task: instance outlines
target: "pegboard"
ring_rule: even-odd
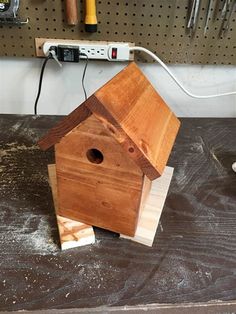
[[[235,7],[231,19],[229,29],[225,37],[219,37],[219,32],[222,22],[220,15],[224,0],[216,0],[216,8],[214,11],[214,16],[209,22],[209,29],[204,37],[204,29],[208,0],[202,0],[195,34],[191,37],[186,30],[187,18],[189,7],[189,0],[130,0],[123,1],[119,0],[101,1],[97,1],[98,32],[91,34],[85,32],[83,23],[84,11],[84,1],[79,1],[79,13],[80,21],[78,26],[71,27],[66,24],[65,11],[65,4],[63,0],[21,0],[21,5],[18,15],[23,18],[29,18],[29,24],[20,26],[14,26],[0,25],[0,56],[35,57],[35,52],[34,39],[39,37],[50,38],[120,41],[130,41],[147,48],[156,53],[167,63],[224,64],[236,64],[236,28]],[[151,61],[142,58],[140,55],[139,59],[145,61]]]

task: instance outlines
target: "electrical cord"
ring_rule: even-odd
[[[144,52],[150,56],[161,65],[164,69],[169,75],[184,92],[189,96],[193,98],[203,99],[219,97],[232,95],[236,95],[236,91],[223,93],[219,94],[205,95],[197,95],[192,93],[186,89],[178,79],[171,71],[165,63],[156,55],[147,49],[142,47],[136,46],[128,48],[131,51],[139,51]]]
[[[34,108],[34,114],[37,115],[37,110],[38,102],[40,97],[42,86],[44,72],[46,65],[49,60],[53,58],[52,54],[50,52],[49,54],[45,59],[43,63],[40,75],[38,90],[37,96],[35,101]]]
[[[40,75],[38,90],[38,91],[34,106],[34,114],[37,115],[37,109],[38,103],[40,96],[42,87],[43,77],[46,65],[48,61],[48,60],[53,59],[61,66],[60,62],[58,61],[57,56],[55,50],[51,50],[50,52],[49,50],[49,54],[45,59],[43,63]],[[86,101],[87,99],[87,93],[85,87],[84,80],[85,82],[85,77],[89,59],[87,55],[85,53],[81,53],[78,55],[83,56],[87,57],[86,58],[86,63],[83,71],[82,78],[82,86],[85,98]]]
[[[87,93],[86,91],[84,82],[87,68],[89,59],[88,57],[89,56],[84,53],[80,53],[80,56],[85,56],[86,58],[86,63],[83,71],[82,80],[82,87],[84,92],[85,100],[87,100]]]

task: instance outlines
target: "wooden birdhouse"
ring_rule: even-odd
[[[151,181],[160,176],[165,167],[179,128],[180,123],[134,62],[132,63],[96,92],[51,130],[39,142],[40,147],[45,151],[55,144],[55,153],[58,196],[58,210],[60,215],[72,219],[88,224],[131,236],[133,236],[135,232],[140,209],[150,188]]]

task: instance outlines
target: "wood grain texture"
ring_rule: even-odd
[[[126,154],[132,159],[133,159],[143,172],[151,181],[160,175],[156,169],[144,155],[137,145],[133,142],[131,138],[127,136],[127,135],[124,131],[121,126],[114,118],[97,99],[94,95],[89,98],[89,103],[86,103],[86,105],[93,113],[96,117],[103,125],[110,134],[112,136],[117,140],[123,149],[124,154]]]
[[[143,183],[143,174],[139,167],[125,154],[119,143],[115,140],[94,115],[93,115],[69,133],[55,146],[56,166],[58,185],[59,214],[65,217],[113,231],[133,236],[136,229]],[[103,158],[102,162],[98,164],[90,161],[86,154],[92,149],[96,149],[102,154]]]
[[[66,14],[67,24],[73,26],[78,24],[78,9],[77,0],[65,0],[66,10]]]
[[[120,237],[132,240],[133,241],[148,246],[152,246],[166,198],[173,173],[173,168],[169,167],[166,167],[161,177],[151,182],[148,178],[144,178],[143,191],[140,207],[140,212],[134,237],[129,237],[121,234]],[[61,246],[62,250],[83,245],[94,243],[95,239],[92,227],[74,220],[73,220],[57,215],[57,218],[60,235]],[[49,176],[52,190],[55,208],[57,213],[57,182],[55,165],[48,165]]]
[[[58,227],[61,247],[62,250],[78,247],[90,244],[95,243],[95,235],[92,227],[83,223],[63,217],[58,214],[58,206],[57,187],[56,168],[54,164],[50,164],[52,165],[48,165],[48,171],[49,179],[53,197],[55,211],[56,213]]]
[[[42,150],[46,150],[60,141],[62,137],[66,135],[69,132],[81,122],[91,115],[91,113],[88,108],[83,105],[85,104],[82,104],[78,107],[66,117],[61,120],[58,124],[51,129],[50,129],[48,133],[38,141],[38,144]]]
[[[96,106],[102,106],[117,122],[123,130],[136,146],[142,153],[144,157],[161,176],[165,167],[171,150],[173,145],[180,125],[179,121],[150,83],[134,62],[129,65],[95,93],[95,96],[99,101]],[[93,105],[97,104],[94,101]]]
[[[112,309],[116,306],[130,306],[135,307],[141,304],[148,305],[155,303],[163,306],[161,313],[168,307],[186,307],[189,302],[191,307],[176,313],[195,313],[200,301],[203,314],[210,301],[211,314],[221,312],[235,312],[236,288],[236,176],[231,167],[236,158],[235,143],[236,119],[194,118],[182,118],[180,130],[168,162],[175,170],[152,248],[134,242],[118,238],[115,234],[95,227],[96,243],[70,252],[61,252],[58,245],[59,241],[57,225],[51,191],[48,181],[47,164],[55,163],[53,150],[42,152],[35,143],[63,117],[56,116],[0,115],[0,258],[1,262],[0,277],[0,311],[9,311],[54,309],[55,313],[83,310],[84,308],[101,307]]]
[[[93,227],[83,223],[58,215],[57,214],[58,229],[59,229],[61,248],[62,251],[73,248],[80,247],[87,245],[89,245],[95,243],[95,235],[93,229]]]
[[[123,238],[129,239],[136,242],[143,244],[147,246],[152,246],[155,236],[158,225],[167,195],[173,174],[174,169],[170,167],[166,167],[161,177],[160,177],[152,182],[151,190],[148,194],[145,200],[142,205],[136,231],[134,237],[128,237],[124,235],[119,235]]]
[[[146,176],[144,176],[143,183],[141,199],[140,204],[139,214],[141,214],[141,212],[143,209],[146,203],[148,197],[150,193],[152,186],[152,181]]]

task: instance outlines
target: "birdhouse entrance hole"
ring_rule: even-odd
[[[88,159],[91,163],[99,164],[102,163],[104,158],[102,153],[98,149],[92,148],[94,149],[89,149],[86,154],[86,155]]]

